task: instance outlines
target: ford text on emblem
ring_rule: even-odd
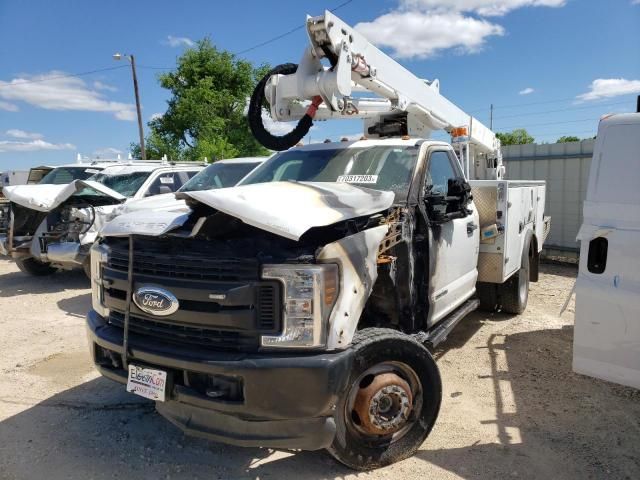
[[[179,301],[172,293],[162,288],[148,286],[150,287],[142,287],[136,290],[133,295],[133,302],[144,312],[156,316],[167,316],[176,312],[179,307]]]

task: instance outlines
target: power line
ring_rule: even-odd
[[[271,38],[258,44],[235,53],[235,55],[242,55],[249,52],[279,40],[304,28],[306,24],[302,24],[286,32]],[[355,0],[348,0],[329,10],[330,12],[334,12],[340,9],[353,2]]]
[[[569,110],[580,110],[598,108],[614,106],[628,104],[628,101],[620,101],[618,102],[577,107],[568,107],[563,109],[540,111],[534,112],[509,115],[494,117],[494,119],[500,119],[520,117],[534,115],[540,115],[544,114],[551,113],[565,112]]]
[[[57,79],[75,77],[79,77],[107,71],[119,69],[129,67],[126,65],[120,65],[118,66],[110,67],[88,71],[76,73],[55,76],[51,76],[43,78],[31,80],[26,80],[17,82],[5,83],[4,85],[0,85],[0,88],[4,88],[16,86],[24,84],[37,83],[45,82]]]
[[[590,122],[598,121],[598,118],[591,118],[576,120],[563,121],[555,122],[549,122],[534,124],[513,126],[503,127],[505,126],[499,128],[508,130],[524,128],[528,128],[537,126],[556,125],[575,123],[579,123],[583,122],[592,121]]]

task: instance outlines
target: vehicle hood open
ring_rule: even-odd
[[[112,198],[118,203],[127,198],[112,189],[98,182],[87,180],[76,180],[66,185],[45,184],[9,186],[4,188],[3,192],[6,198],[12,202],[30,209],[43,212],[48,212],[56,208],[69,198],[83,189],[88,188]]]
[[[375,190],[356,186],[345,183],[313,182],[271,182],[239,186],[221,189],[178,193],[177,199],[191,199],[236,218],[247,224],[292,240],[299,240],[301,236],[311,228],[331,225],[343,221],[384,211],[392,206],[395,196],[393,192]],[[101,233],[106,236],[120,236],[134,234],[161,235],[182,225],[188,216],[182,211],[153,213],[148,211],[139,211],[120,216],[107,224]]]

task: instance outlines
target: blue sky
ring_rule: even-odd
[[[34,165],[74,162],[76,155],[111,157],[118,151],[126,157],[129,143],[137,138],[130,69],[111,59],[116,51],[136,54],[144,121],[165,111],[167,93],[159,87],[156,76],[161,68],[172,68],[178,55],[193,41],[208,35],[218,47],[239,52],[302,24],[307,13],[315,15],[344,2],[299,0],[214,2],[210,1],[171,2],[163,0],[130,2],[110,0],[53,2],[49,0],[0,1],[0,170],[29,168]],[[482,121],[488,122],[489,104],[495,104],[494,129],[501,131],[525,126],[538,141],[552,142],[561,135],[594,136],[599,118],[603,113],[634,110],[640,83],[640,0],[353,0],[335,12],[350,24],[358,24],[363,33],[421,78],[440,78],[441,92]],[[256,63],[297,62],[307,41],[303,29],[289,36],[241,55]],[[312,140],[357,134],[362,129],[357,121],[320,123],[312,133]],[[66,75],[121,66],[125,67],[76,77]]]

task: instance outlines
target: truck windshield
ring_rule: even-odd
[[[334,182],[353,184],[374,189],[390,191],[396,193],[396,202],[406,199],[418,153],[418,146],[374,146],[363,147],[309,150],[294,149],[284,152],[271,158],[253,172],[241,182],[242,185],[267,182],[284,181]]]
[[[255,162],[249,163],[214,163],[196,175],[186,183],[178,190],[181,192],[185,192],[207,190],[234,186],[244,177],[260,163]]]
[[[55,168],[46,174],[38,183],[41,184],[68,184],[75,180],[85,180],[99,172],[101,170],[88,166],[81,167],[61,167]]]
[[[135,172],[124,174],[112,175],[99,173],[88,179],[104,185],[126,197],[131,197],[139,190],[151,173],[147,171],[145,172]],[[78,193],[82,194],[83,192]]]

